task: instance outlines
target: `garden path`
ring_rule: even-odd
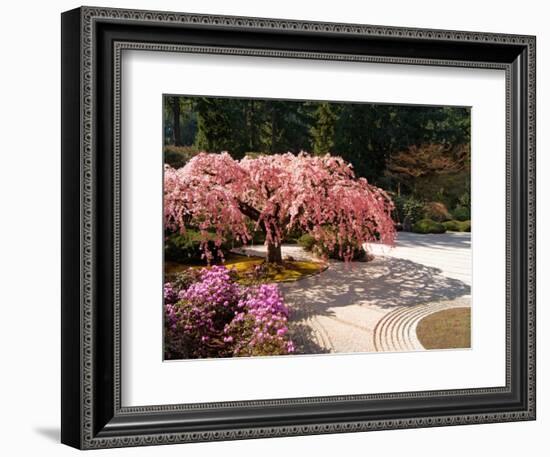
[[[348,264],[331,260],[328,269],[321,273],[292,283],[281,283],[280,286],[291,309],[291,327],[292,335],[300,353],[334,352],[339,353],[385,351],[423,350],[416,337],[416,324],[426,315],[441,309],[470,306],[471,272],[470,233],[420,234],[400,232],[394,248],[381,245],[369,245],[370,251],[375,254],[375,259],[369,262],[355,262]],[[312,257],[297,245],[282,245],[283,256],[291,256],[296,259]],[[265,247],[256,245],[245,248],[249,254],[265,255]]]

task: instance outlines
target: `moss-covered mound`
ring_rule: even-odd
[[[238,282],[245,284],[295,281],[321,272],[327,268],[327,264],[323,262],[295,260],[286,260],[280,265],[266,263],[264,257],[240,255],[242,254],[229,253],[223,263],[227,268],[235,271]],[[186,264],[170,261],[165,261],[165,275],[168,280],[175,275],[188,269],[205,268],[202,266]]]
[[[444,226],[447,231],[462,232],[470,232],[471,228],[471,224],[469,220],[466,221],[453,220],[444,222],[443,223]]]
[[[413,224],[412,228],[412,232],[424,234],[437,233],[435,234],[445,233],[446,229],[443,224],[430,219],[423,219]]]

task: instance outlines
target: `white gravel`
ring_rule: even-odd
[[[353,262],[349,264],[331,260],[329,268],[320,274],[291,283],[279,284],[291,309],[291,330],[301,353],[335,352],[339,353],[412,350],[423,349],[417,345],[409,346],[398,339],[393,344],[391,337],[375,333],[387,327],[377,323],[388,313],[407,308],[407,314],[415,312],[415,307],[424,308],[443,309],[447,307],[470,306],[471,274],[470,233],[429,234],[425,235],[400,232],[395,246],[369,245],[368,249],[376,256],[372,262]],[[291,256],[295,259],[310,259],[311,255],[296,245],[282,245],[283,256]],[[254,245],[240,251],[253,255],[266,255],[266,246]],[[407,330],[413,335],[415,329],[411,327]]]

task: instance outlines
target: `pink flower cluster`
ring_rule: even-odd
[[[175,330],[177,326],[177,318],[175,304],[178,300],[178,296],[171,283],[164,283],[164,294],[165,316],[165,324],[170,330]]]
[[[251,287],[241,286],[234,281],[231,271],[222,266],[215,266],[209,269],[202,269],[194,282],[182,288],[169,282],[164,285],[165,309],[165,358],[169,359],[289,354],[294,351],[294,346],[288,336],[288,310],[276,285],[263,285]]]
[[[287,336],[288,330],[287,323],[289,314],[277,285],[271,284],[264,284],[254,288],[247,288],[237,306],[240,310],[230,324],[223,330],[233,342],[236,335],[246,335],[246,338],[242,339],[235,344],[234,351],[236,355],[259,355],[276,353],[278,354],[291,353],[295,350],[293,342]]]
[[[215,266],[211,268],[202,270],[200,280],[190,285],[187,290],[182,290],[179,295],[181,299],[193,304],[196,306],[200,306],[205,303],[214,308],[221,307],[227,308],[230,304],[235,302],[239,297],[241,292],[238,284],[232,281],[229,270],[225,267],[221,266]]]

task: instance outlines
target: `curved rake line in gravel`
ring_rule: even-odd
[[[416,328],[419,322],[425,317],[438,311],[455,308],[462,308],[466,306],[463,300],[456,300],[452,302],[436,302],[404,308],[400,308],[390,312],[381,318],[375,326],[373,334],[373,341],[376,351],[383,352],[398,352],[420,350],[425,350],[416,335]]]

